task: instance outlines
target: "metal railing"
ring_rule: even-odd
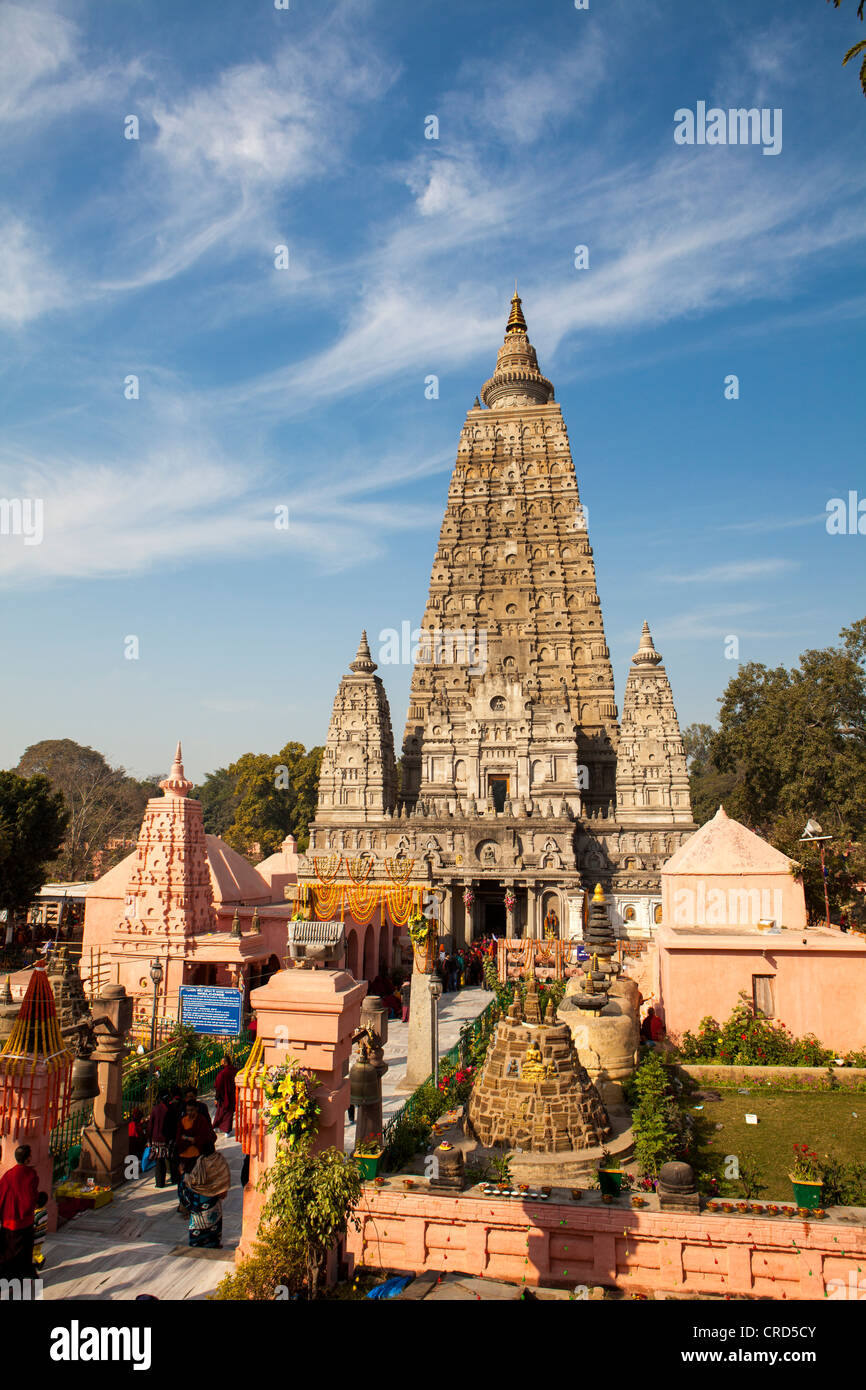
[[[176,1085],[184,1088],[193,1084],[201,1094],[211,1087],[224,1055],[228,1052],[237,1068],[242,1066],[250,1052],[254,1039],[248,1032],[238,1038],[200,1037],[193,1052],[179,1052],[177,1043],[165,1041],[151,1053],[133,1054],[124,1062],[123,1101],[123,1117],[128,1119],[136,1107],[147,1113],[157,1094]]]
[[[52,1130],[49,1139],[49,1148],[53,1161],[53,1182],[56,1183],[66,1176],[71,1166],[72,1150],[79,1145],[84,1128],[91,1123],[93,1115],[93,1105],[89,1102],[86,1106],[69,1114],[63,1122]]]
[[[439,1057],[439,1067],[450,1065],[456,1069],[466,1066],[469,1062],[474,1044],[489,1037],[493,1030],[499,1016],[498,1000],[493,999],[475,1019],[461,1028],[458,1042]],[[412,1117],[421,1102],[421,1093],[435,1082],[431,1074],[391,1117],[383,1128],[382,1143],[387,1151],[401,1124]]]

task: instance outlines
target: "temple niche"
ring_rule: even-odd
[[[593,884],[603,883],[619,935],[650,936],[657,920],[661,864],[694,831],[681,735],[670,686],[646,624],[629,673],[621,729],[593,558],[566,427],[550,381],[542,375],[516,292],[493,374],[484,384],[463,425],[418,638],[403,740],[399,795],[389,706],[365,637],[337,692],[323,762],[308,855],[299,862],[299,880],[315,888],[317,859],[360,848],[356,829],[363,825],[374,864],[368,882],[388,885],[385,860],[400,857],[412,863],[412,878],[441,895],[441,934],[458,944],[480,934],[543,937],[554,917],[558,936],[580,936]]]

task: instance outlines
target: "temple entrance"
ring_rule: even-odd
[[[496,812],[502,812],[509,794],[509,777],[502,775],[489,775],[488,780],[488,795],[492,802]]]
[[[506,913],[504,901],[499,902],[491,900],[484,903],[484,917],[482,935],[502,937],[506,936]]]

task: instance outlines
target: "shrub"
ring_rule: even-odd
[[[282,1297],[296,1296],[303,1290],[306,1274],[303,1245],[296,1232],[279,1228],[266,1229],[259,1235],[249,1256],[223,1278],[212,1296],[216,1301],[259,1300],[264,1301]]]
[[[827,1066],[833,1063],[835,1054],[811,1033],[796,1039],[785,1026],[754,1013],[751,1000],[742,991],[729,1019],[721,1026],[709,1016],[702,1019],[697,1035],[687,1031],[679,1042],[678,1051],[682,1060],[689,1062],[717,1062],[729,1065],[758,1065]]]
[[[636,1158],[644,1174],[655,1176],[664,1163],[686,1155],[690,1147],[691,1129],[677,1101],[672,1071],[661,1053],[654,1050],[645,1056],[627,1088],[630,1102],[637,1102],[633,1111],[632,1119]]]

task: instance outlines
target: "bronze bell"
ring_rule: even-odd
[[[94,1099],[99,1096],[98,1074],[97,1063],[90,1057],[77,1056],[74,1060],[72,1070],[70,1104],[75,1106]]]
[[[350,1090],[350,1104],[354,1106],[365,1106],[377,1104],[381,1098],[379,1079],[376,1069],[369,1060],[365,1051],[352,1066],[349,1072]]]

